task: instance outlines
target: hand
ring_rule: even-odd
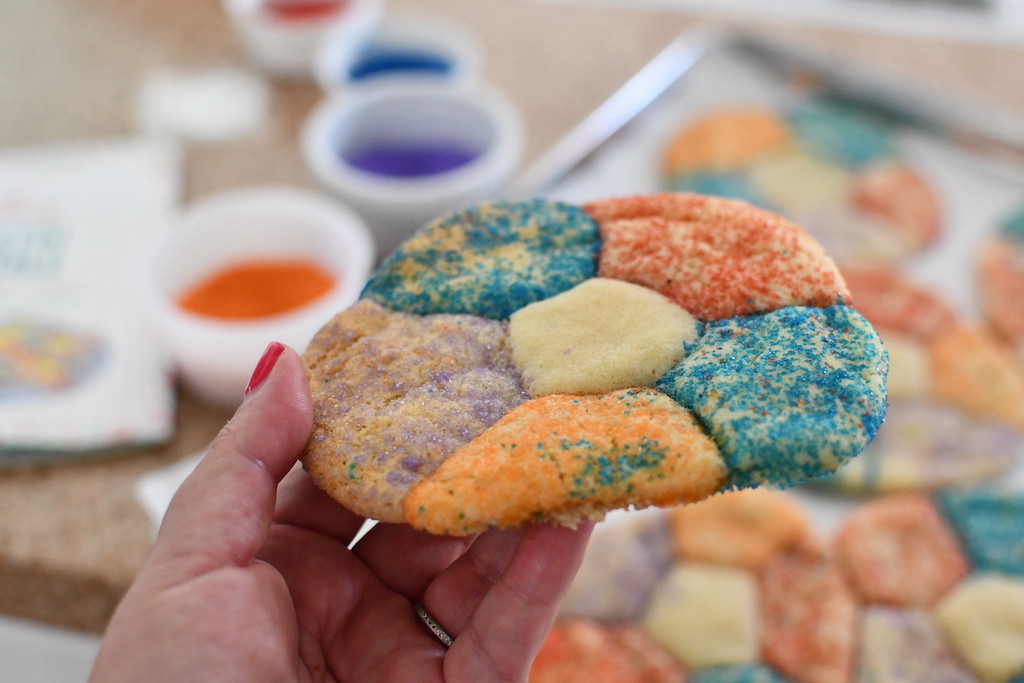
[[[302,362],[291,349],[272,345],[260,363],[243,403],[173,499],[148,560],[112,618],[92,673],[93,682],[120,681],[488,681],[523,680],[554,619],[557,603],[576,570],[590,530],[588,523],[575,530],[543,525],[491,531],[472,538],[430,536],[405,525],[377,525],[350,550],[348,544],[365,521],[321,492],[300,468],[293,468],[312,429],[311,400]],[[413,602],[421,602],[455,641],[448,651],[414,614]]]

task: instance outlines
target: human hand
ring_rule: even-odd
[[[111,620],[92,673],[92,681],[400,681],[523,681],[554,619],[557,604],[578,566],[591,526],[586,523],[576,530],[540,525],[492,531],[468,538],[430,536],[405,525],[377,525],[351,549],[347,547],[365,520],[328,498],[296,464],[312,426],[311,398],[303,366],[295,351],[272,344],[257,368],[243,404],[174,497],[147,562]],[[412,608],[419,601],[455,640],[449,650],[422,624]]]

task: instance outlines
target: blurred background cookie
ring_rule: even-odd
[[[643,536],[645,543],[663,547],[637,549],[638,538],[615,533],[620,554],[652,568],[644,561],[672,543],[673,557],[644,587],[632,584],[628,593],[640,601],[638,614],[564,612],[534,665],[531,680],[577,680],[569,672],[589,672],[593,680],[685,680],[703,683],[818,683],[1019,681],[1024,674],[1024,535],[1020,534],[1024,494],[988,489],[968,489],[934,495],[917,493],[879,497],[856,506],[830,538],[819,538],[811,528],[810,509],[786,492],[749,490],[728,493],[673,510],[650,510],[633,523],[628,512],[610,523],[619,529],[659,529]],[[634,666],[617,678],[604,678],[594,662],[603,661],[607,671],[622,671],[619,650],[608,643],[627,624],[640,628],[657,648],[646,652],[663,677],[642,677]],[[585,605],[587,592],[596,601],[614,585],[622,560],[601,580],[599,559],[611,556],[607,545],[589,548],[583,564],[590,569],[571,593],[573,605]],[[590,647],[567,646],[570,631],[585,635]],[[664,667],[666,657],[675,664],[676,670]],[[616,661],[602,660],[599,650]]]
[[[858,459],[821,485],[859,492],[878,492],[936,488],[982,481],[1007,471],[1017,461],[1024,428],[1024,377],[990,333],[964,322],[938,295],[892,268],[847,269],[843,270],[856,304],[879,332],[890,355],[887,417],[875,440]]]
[[[982,248],[978,268],[978,278],[980,301],[983,315],[990,326],[1008,345],[1016,355],[1019,363],[1024,369],[1024,277],[1024,206],[1002,219],[995,235],[988,239]]]
[[[823,95],[787,106],[771,107],[752,105],[709,110],[687,123],[667,142],[662,158],[663,187],[675,191],[690,191],[735,198],[775,211],[804,226],[842,266],[886,263],[901,259],[926,247],[939,236],[943,213],[940,199],[922,173],[903,160],[894,139],[897,123],[876,111],[836,97]]]

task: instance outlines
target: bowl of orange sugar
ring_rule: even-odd
[[[225,192],[187,205],[178,219],[153,247],[145,260],[143,292],[157,332],[186,388],[199,398],[220,407],[233,408],[240,403],[251,372],[267,344],[278,340],[301,351],[318,329],[337,312],[355,303],[375,264],[375,246],[366,225],[358,215],[332,198],[305,189],[285,187],[256,187]]]

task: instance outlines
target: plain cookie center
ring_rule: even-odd
[[[509,323],[509,338],[515,365],[523,375],[527,391],[533,398],[557,393],[592,394],[633,387],[650,386],[685,356],[687,346],[698,337],[698,326],[695,318],[668,298],[648,288],[622,281],[595,277],[561,294],[526,306],[511,316]]]

